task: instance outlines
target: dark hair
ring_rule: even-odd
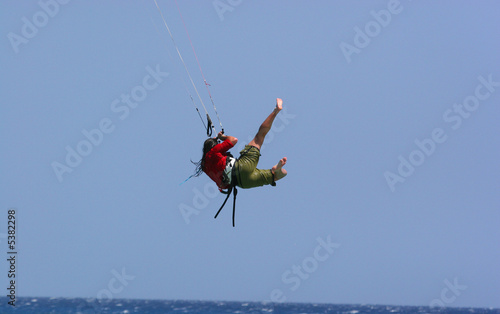
[[[200,176],[204,171],[205,169],[205,158],[207,153],[214,147],[218,144],[218,142],[216,138],[209,138],[204,142],[203,149],[203,154],[201,160],[197,162],[190,161],[196,166],[196,169],[194,175],[196,177]]]

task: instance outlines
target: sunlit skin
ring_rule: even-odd
[[[272,113],[271,113],[261,125],[256,135],[249,145],[256,147],[260,150],[264,142],[265,137],[270,130],[274,121],[276,117],[283,107],[283,103],[282,99],[278,98],[276,100],[276,106]],[[287,175],[287,171],[283,167],[287,162],[287,157],[283,157],[276,165],[271,168],[272,172],[273,172],[275,181],[277,181],[283,178]],[[222,141],[229,140],[234,146],[238,141],[238,139],[234,137],[224,135],[221,131],[216,137]]]

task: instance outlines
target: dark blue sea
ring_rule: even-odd
[[[339,313],[352,314],[375,313],[451,313],[455,314],[466,313],[491,313],[500,314],[500,309],[458,308],[430,307],[402,306],[366,305],[319,304],[305,303],[271,303],[249,302],[223,302],[144,300],[116,299],[105,301],[94,299],[66,298],[17,298],[15,307],[9,306],[7,298],[0,298],[0,313],[34,313],[38,314],[61,313],[79,313],[83,314],[104,313],[223,313]]]

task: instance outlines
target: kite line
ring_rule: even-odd
[[[191,99],[202,121],[208,137],[211,137],[215,128],[213,124],[207,109],[200,95],[186,64],[178,47],[173,36],[171,31],[161,10],[156,0],[153,0],[159,12],[165,26],[169,34],[174,46],[188,76],[198,98],[205,112],[207,120],[206,126],[201,116],[201,114],[192,96],[184,82],[185,87],[188,92]],[[221,128],[222,133],[224,133],[224,130],[214,102],[208,86],[210,86],[206,80],[199,61],[188,31],[179,7],[177,0],[175,0],[176,4],[189,40],[199,67],[202,76],[215,112]]]

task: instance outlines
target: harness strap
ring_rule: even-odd
[[[232,219],[233,227],[235,227],[235,211],[236,199],[238,191],[235,185],[234,189],[233,198],[233,212]]]
[[[272,181],[271,186],[275,187],[276,185],[275,179],[275,175],[273,171],[271,169],[272,177]]]
[[[223,203],[222,205],[214,217],[215,220],[225,205],[231,194],[234,190],[233,197],[233,214],[232,219],[233,227],[235,227],[235,211],[236,199],[238,191],[236,187],[237,186],[231,186],[228,191],[229,192],[222,192],[223,194],[227,194],[226,198]]]
[[[221,191],[221,193],[226,194],[227,194],[227,196],[222,205],[214,217],[215,220],[225,205],[230,196],[232,191],[232,187],[230,187],[230,190],[229,188],[228,192]]]
[[[227,202],[232,192],[233,194],[233,214],[232,219],[233,227],[235,227],[235,213],[236,199],[238,191],[236,187],[238,183],[238,180],[234,166],[231,172],[231,184],[227,192],[220,190],[221,192],[222,193],[227,195],[226,198],[214,217],[215,220]],[[243,156],[249,152],[251,148],[251,147],[241,153],[239,158],[238,157],[237,161]],[[271,185],[276,186],[275,178],[275,174],[271,172],[273,177]]]
[[[231,170],[231,184],[227,192],[220,190],[221,192],[222,193],[227,195],[222,205],[214,217],[215,220],[227,202],[232,192],[233,194],[233,215],[232,219],[233,227],[235,227],[235,214],[236,200],[237,194],[238,192],[236,187],[238,183],[238,182],[235,169],[234,168],[232,172]]]

